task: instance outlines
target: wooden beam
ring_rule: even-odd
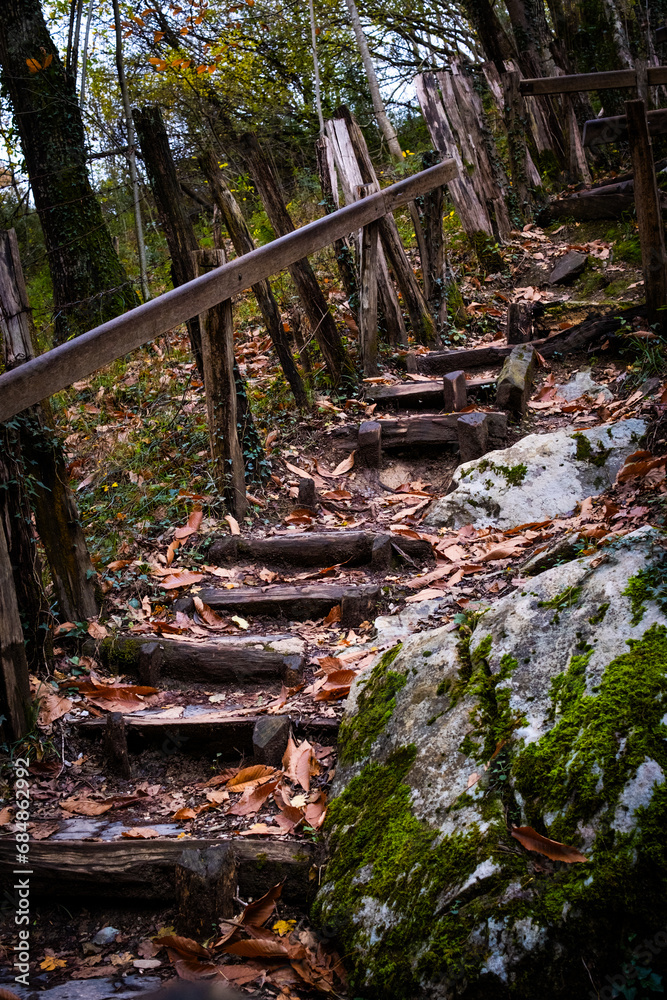
[[[0,732],[7,742],[19,740],[29,730],[28,713],[30,696],[29,675],[22,629],[4,527],[0,520],[0,703],[5,720],[0,724]]]
[[[361,234],[359,309],[359,347],[365,376],[373,376],[377,375],[378,329],[378,268],[379,234],[378,223],[371,223],[363,228]]]
[[[519,87],[523,96],[533,96],[549,94],[558,94],[588,91],[596,91],[606,89],[637,88],[637,76],[635,70],[626,70],[526,79],[520,81]],[[667,66],[648,68],[647,74],[648,86],[654,86],[667,83]]]
[[[309,841],[283,841],[267,837],[253,838],[239,836],[234,838],[160,839],[143,841],[134,839],[116,841],[48,840],[30,842],[31,889],[38,895],[48,894],[57,898],[85,896],[94,898],[169,901],[176,899],[175,869],[184,850],[204,849],[232,842],[239,868],[239,888],[242,895],[257,898],[284,878],[282,897],[285,901],[302,905],[305,898],[309,900],[317,889],[317,879],[309,879],[311,867],[318,859],[321,848]],[[0,870],[10,880],[15,867],[16,845],[12,837],[0,840]]]
[[[623,115],[585,121],[583,136],[583,145],[589,147],[628,139],[627,118]],[[648,131],[651,137],[667,134],[667,109],[647,111]]]
[[[635,203],[641,247],[647,309],[650,323],[659,322],[663,330],[667,327],[667,260],[665,250],[665,239],[660,206],[645,104],[643,100],[632,100],[625,103],[630,149],[634,174]]]
[[[380,587],[372,584],[357,585],[318,584],[301,587],[295,586],[241,587],[232,589],[202,588],[200,598],[213,609],[226,609],[242,615],[286,616],[298,620],[316,620],[324,617],[338,604],[341,608],[341,623],[346,626],[354,626],[371,617],[380,598]]]
[[[186,283],[49,351],[13,371],[0,375],[0,423],[7,420],[27,407],[49,396],[226,299],[232,297],[285,267],[407,204],[410,200],[454,179],[457,175],[456,163],[449,158],[443,162],[309,224],[211,272]]]

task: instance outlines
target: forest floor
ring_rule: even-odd
[[[124,996],[178,975],[192,980],[217,974],[257,997],[310,997],[322,992],[345,993],[343,963],[326,937],[310,928],[306,910],[321,876],[320,832],[335,768],[336,728],[350,684],[396,642],[401,629],[458,628],[469,614],[522,583],[521,567],[535,552],[574,532],[578,552],[586,553],[645,523],[664,526],[667,510],[664,476],[631,476],[562,517],[501,532],[492,528],[429,529],[421,523],[432,502],[446,494],[458,459],[454,446],[386,450],[379,473],[359,466],[340,428],[391,413],[364,393],[375,385],[424,380],[405,371],[405,351],[383,351],[380,377],[363,382],[358,399],[330,397],[317,376],[313,412],[302,418],[294,410],[268,342],[247,299],[240,304],[237,352],[271,467],[266,483],[251,485],[251,511],[240,524],[226,514],[209,478],[204,394],[181,331],[92,376],[61,395],[56,415],[65,439],[71,478],[106,599],[99,622],[57,623],[52,676],[33,682],[42,703],[31,755],[32,838],[51,866],[51,899],[40,902],[33,932],[33,987],[61,1000],[80,994],[56,992],[61,984],[90,979],[80,989],[88,997]],[[518,232],[502,250],[505,271],[482,278],[470,263],[460,282],[469,322],[451,338],[451,347],[500,342],[510,301],[540,302],[539,335],[545,337],[594,315],[639,304],[644,293],[633,225],[571,224]],[[640,415],[651,425],[648,447],[656,456],[665,453],[665,358],[639,321],[588,353],[542,360],[525,417],[510,425],[508,445],[525,436],[573,425],[579,429]],[[145,893],[131,871],[131,854],[171,840],[182,845],[229,838],[255,846],[255,868],[267,843],[283,845],[283,895],[265,880],[266,904],[250,910],[241,875],[236,924],[199,937],[175,936],[180,916],[168,894]],[[137,685],[136,672],[102,654],[106,641],[120,634],[141,643],[175,640],[196,647],[213,639],[265,648],[271,641],[299,654],[302,672],[246,675],[220,682],[191,670],[177,681],[163,676],[155,686]],[[214,540],[234,535],[246,540],[320,533],[389,532],[395,544],[390,565],[298,564],[212,557]],[[379,588],[371,606],[344,623],[338,598],[325,614],[253,612],[226,608],[224,592],[340,586],[357,595],[363,585]],[[263,716],[289,717],[293,735],[281,763],[254,764],[246,729]],[[123,712],[130,737],[132,777],[113,774],[98,723],[110,711]],[[549,286],[547,277],[557,258],[573,248],[590,256],[584,274],[571,286]],[[614,399],[585,396],[563,406],[556,387],[584,368]],[[354,324],[328,259],[322,259],[318,273],[354,348]],[[467,373],[488,383],[469,395],[472,407],[493,409],[497,369]],[[314,512],[297,506],[299,481],[313,478],[319,506]],[[86,854],[86,845],[126,844],[122,862]],[[75,842],[83,850],[75,875],[66,853]],[[401,549],[401,540],[426,543],[419,558]],[[0,941],[11,941],[10,915],[3,911]],[[0,824],[11,834],[13,812],[0,807]],[[8,773],[2,774],[0,793],[10,802]]]

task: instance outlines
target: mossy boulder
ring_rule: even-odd
[[[540,521],[564,515],[573,510],[579,501],[599,494],[612,485],[627,456],[637,449],[638,443],[646,428],[644,421],[634,418],[617,423],[581,430],[568,428],[547,434],[526,436],[509,448],[490,452],[483,457],[460,465],[455,472],[448,495],[432,504],[423,523],[433,526],[460,527],[469,523],[506,529],[533,521]]]
[[[630,986],[639,976],[659,984],[667,914],[667,725],[667,535],[646,527],[626,536],[593,557],[582,558],[546,571],[456,631],[443,628],[413,636],[354,683],[341,732],[341,759],[326,827],[330,858],[314,908],[315,918],[337,939],[347,959],[355,997],[390,999],[612,997],[610,981]],[[581,853],[587,860],[571,864],[524,848],[511,831],[526,826]]]

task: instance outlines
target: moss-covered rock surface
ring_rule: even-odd
[[[643,996],[646,984],[660,986],[665,949],[654,944],[667,926],[667,725],[667,596],[664,591],[667,537],[644,527],[595,554],[549,569],[456,630],[440,629],[413,636],[355,683],[342,729],[341,761],[328,820],[329,860],[314,915],[341,942],[351,972],[355,997],[428,998]],[[585,862],[567,863],[524,848],[511,831],[526,826],[585,855]]]

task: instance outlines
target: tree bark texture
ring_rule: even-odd
[[[28,709],[30,693],[29,680],[29,671],[24,644],[24,640],[5,533],[5,525],[0,520],[0,714],[5,716],[5,721],[0,724],[0,736],[9,742],[20,739],[28,730]]]
[[[178,180],[166,130],[160,108],[147,106],[133,111],[133,118],[142,154],[161,224],[166,238],[171,260],[172,281],[175,287],[196,278],[196,268],[193,255],[199,247],[192,223],[186,209]],[[201,351],[201,337],[199,317],[192,317],[187,324],[193,354],[199,372],[203,375]]]
[[[60,342],[87,330],[137,304],[138,300],[117,257],[98,202],[89,182],[83,124],[71,79],[66,73],[46,26],[39,0],[3,0],[0,4],[0,58],[2,81],[10,100],[45,240],[54,293],[55,339]]]
[[[356,379],[353,367],[310,263],[305,258],[291,265],[289,269],[325,361],[328,372],[335,385],[343,383],[350,387],[355,385]],[[285,236],[295,228],[285,206],[275,173],[254,135],[247,133],[242,140],[246,160],[255,184],[272,226],[278,236]]]
[[[212,197],[221,214],[237,255],[241,256],[255,249],[255,244],[239,205],[225,181],[218,165],[218,159],[213,150],[209,149],[200,156],[199,163],[209,183]],[[302,409],[308,408],[308,397],[300,375],[293,358],[288,338],[283,328],[280,311],[272,291],[269,280],[265,279],[252,287],[266,327],[279,359],[284,374],[291,388],[298,407]]]

